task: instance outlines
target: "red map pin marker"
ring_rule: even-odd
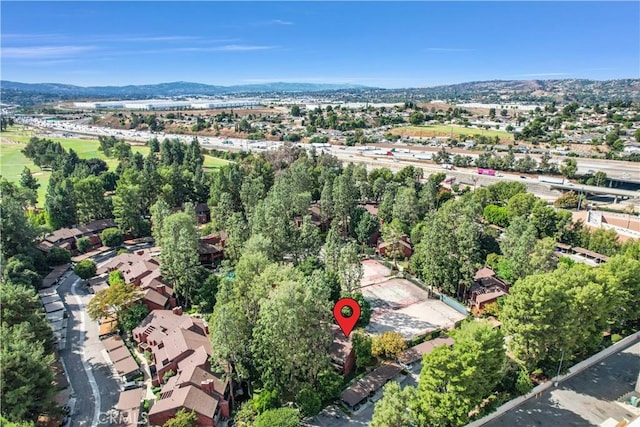
[[[336,302],[333,311],[334,316],[338,324],[347,338],[354,328],[360,317],[361,309],[358,302],[352,298],[342,298]],[[345,316],[343,313],[343,308],[349,307],[352,312],[350,316]]]

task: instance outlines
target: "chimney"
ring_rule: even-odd
[[[208,379],[206,380],[201,382],[201,390],[210,395],[212,395],[214,390],[214,384],[212,379]]]
[[[157,285],[156,287],[156,291],[161,294],[164,295],[165,295],[165,285]]]
[[[183,313],[182,307],[180,306],[176,307],[175,306],[172,310],[174,315],[182,315]]]

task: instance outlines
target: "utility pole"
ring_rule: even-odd
[[[556,382],[555,380],[554,386],[557,386],[558,384],[559,377],[562,364],[564,355],[564,351],[563,349],[561,356],[561,357],[558,368],[556,378]]]

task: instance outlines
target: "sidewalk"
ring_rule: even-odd
[[[140,367],[142,371],[144,376],[145,392],[143,398],[150,401],[150,403],[154,403],[156,398],[152,390],[151,371],[148,363],[143,353],[140,353],[138,349],[134,347],[133,352],[140,362]]]

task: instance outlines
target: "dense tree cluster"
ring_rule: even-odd
[[[640,261],[629,255],[617,255],[598,268],[589,267],[582,264],[568,265],[562,262],[556,270],[546,273],[528,276],[516,282],[503,305],[501,317],[505,334],[513,336],[510,347],[514,355],[530,369],[541,367],[551,373],[562,357],[569,367],[574,360],[580,360],[598,350],[602,344],[602,332],[607,330],[620,331],[638,323],[640,302]]]
[[[453,347],[441,346],[423,357],[420,381],[417,388],[408,386],[401,389],[391,381],[385,388],[383,397],[376,405],[371,426],[406,425],[445,426],[461,426],[468,422],[472,410],[482,404],[483,400],[490,394],[503,376],[506,360],[502,333],[485,322],[469,321],[451,333],[456,342]]]

